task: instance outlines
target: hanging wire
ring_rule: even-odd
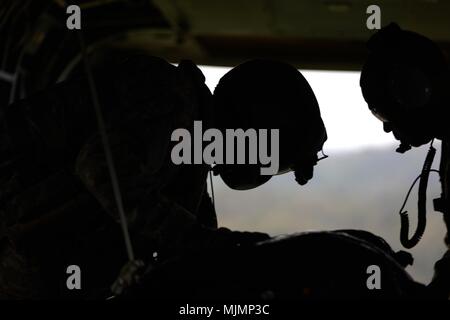
[[[214,212],[216,211],[215,202],[214,188],[213,183],[213,178],[212,167],[211,167],[209,172],[210,184],[211,192],[212,202],[214,210]]]
[[[1,29],[6,25],[9,20],[9,18],[12,14],[12,13],[16,8],[17,7],[21,6],[21,5],[20,1],[13,1],[8,4],[6,9],[4,12],[3,16],[1,17],[0,24],[0,29]]]
[[[412,191],[417,182],[422,176],[422,174],[420,174],[420,175],[416,177],[414,181],[410,187],[405,198],[401,208],[399,211],[401,213],[406,213],[406,211],[404,212],[403,210],[405,207],[409,198],[410,194]],[[434,172],[440,174],[440,171],[435,169],[431,169],[430,172]]]
[[[93,75],[88,59],[86,48],[82,33],[79,29],[77,32],[81,49],[82,56],[91,93],[92,100],[96,114],[99,130],[103,144],[106,158],[114,195],[119,216],[126,247],[128,258],[131,262],[135,259],[134,252],[129,233],[120,189],[117,174],[114,163],[111,149],[106,130],[106,127],[101,109]]]
[[[11,104],[15,101],[16,95],[16,89],[18,84],[20,67],[22,63],[22,61],[25,55],[25,50],[23,49],[20,53],[16,63],[14,75],[13,73],[13,80],[11,86],[10,94],[9,99],[9,104]]]
[[[214,208],[215,210],[215,197],[214,193],[213,178],[212,171],[209,172],[210,182],[211,192],[212,196],[212,200]]]

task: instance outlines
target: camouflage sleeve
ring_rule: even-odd
[[[173,65],[163,70],[158,70],[162,61],[153,61],[152,58],[139,57],[133,59],[116,71],[112,86],[120,107],[111,106],[112,112],[107,118],[107,133],[122,196],[126,216],[130,227],[139,229],[146,225],[148,234],[152,230],[156,232],[156,226],[150,224],[164,225],[163,220],[171,219],[167,210],[157,210],[161,190],[168,184],[175,181],[180,168],[172,163],[170,156],[172,146],[171,135],[176,128],[187,128],[192,124],[197,112],[198,105],[196,88],[184,77],[171,69]],[[89,191],[94,195],[105,209],[117,220],[119,219],[103,144],[100,134],[96,132],[81,149],[75,164],[76,173]],[[196,220],[195,215],[187,210],[183,210],[181,216],[177,218],[184,226]],[[143,218],[153,223],[143,223]],[[109,97],[106,101],[112,101]]]
[[[144,146],[139,145],[135,138],[126,132],[108,131],[109,142],[113,157],[115,168],[117,174],[122,195],[125,209],[130,218],[132,212],[138,204],[138,201],[148,194],[161,188],[171,174],[171,169],[164,166],[164,161],[166,157],[168,146],[165,140],[164,131],[156,133],[153,141],[147,141],[153,151],[152,159],[146,158],[143,154],[143,150]],[[82,148],[76,160],[75,169],[77,174],[89,191],[93,194],[106,210],[109,213],[118,220],[118,216],[103,144],[99,134],[95,134]],[[159,125],[164,126],[164,121],[160,121]]]
[[[211,218],[211,214],[215,217],[214,210],[207,196],[201,201],[209,201],[202,210],[206,210],[206,216],[202,218],[167,196],[161,191],[162,187],[175,177],[177,172],[170,164],[170,160],[164,158],[163,156],[148,164],[139,155],[138,150],[133,150],[133,140],[125,134],[110,133],[112,150],[122,192],[125,209],[128,221],[134,233],[140,235],[141,239],[145,239],[171,251],[191,249],[214,248],[249,244],[268,239],[268,235],[262,233],[240,232],[234,232],[224,228],[217,229],[216,220]],[[97,137],[84,147],[77,161],[77,172],[88,188],[96,197],[103,206],[109,212],[118,220],[113,194],[105,158],[99,138]],[[152,150],[157,150],[157,154],[162,155],[167,152],[167,146],[157,141],[152,141]],[[163,121],[159,121],[162,127],[167,128]],[[153,136],[161,138],[162,130],[159,135]],[[209,221],[203,225],[202,221]]]

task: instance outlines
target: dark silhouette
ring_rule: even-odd
[[[405,152],[411,148],[420,146],[436,139],[442,140],[442,155],[439,171],[442,184],[442,196],[434,201],[435,210],[443,213],[443,217],[448,231],[450,227],[450,216],[449,197],[450,175],[449,141],[450,137],[448,122],[448,109],[450,105],[450,71],[448,63],[440,49],[429,39],[416,33],[405,31],[395,24],[391,24],[378,32],[369,40],[368,45],[370,53],[361,73],[361,88],[365,99],[372,113],[383,122],[383,127],[386,132],[391,132],[401,143],[397,151],[401,153]],[[401,234],[401,243],[409,249],[417,244],[425,231],[426,223],[426,192],[428,179],[435,152],[431,142],[430,150],[425,161],[420,178],[418,208],[418,227],[410,240],[409,237],[409,223],[407,213],[401,212],[402,229]],[[429,286],[435,293],[444,298],[448,298],[450,294],[450,255],[449,250],[435,266],[435,277]],[[444,242],[450,247],[449,231]]]
[[[341,11],[351,7],[328,5],[327,18],[338,12],[334,19],[318,20],[314,14],[297,20],[295,10],[316,9],[316,5],[293,1],[274,6],[252,5],[235,16],[236,3],[223,5],[216,26],[200,4],[176,1],[171,7],[165,1],[78,1],[82,9],[82,30],[68,30],[65,1],[8,0],[0,5],[0,298],[61,298],[104,299],[113,293],[117,298],[269,300],[339,298],[448,298],[450,253],[436,264],[436,275],[429,287],[415,282],[403,269],[414,261],[405,251],[395,252],[382,238],[360,229],[302,233],[273,239],[260,232],[237,232],[218,226],[214,204],[205,186],[208,173],[220,175],[227,185],[240,191],[257,187],[272,178],[259,173],[263,164],[174,165],[171,160],[171,132],[181,127],[192,133],[195,121],[202,121],[204,129],[280,129],[280,166],[277,175],[293,170],[298,184],[305,185],[311,178],[327,135],[313,90],[295,67],[278,60],[315,68],[354,68],[364,51],[358,26],[354,35],[339,36],[349,27],[336,28],[333,22],[342,19]],[[370,56],[362,71],[361,88],[371,110],[400,141],[399,153],[436,139],[444,140],[440,171],[443,196],[435,201],[435,208],[444,213],[444,221],[449,225],[449,136],[446,115],[449,79],[448,65],[437,47],[428,39],[391,25],[377,33],[369,42]],[[418,243],[426,227],[426,189],[435,149],[431,148],[420,177],[418,229],[410,239],[407,213],[402,213],[401,242],[408,248]],[[222,78],[213,94],[208,90],[201,70],[188,57],[200,63],[233,65],[265,53],[271,58],[250,60],[234,68]],[[82,290],[67,290],[67,266],[78,265],[82,271]],[[370,271],[380,269],[381,287],[370,288]],[[242,19],[256,19],[254,27],[248,28]],[[181,62],[176,66],[154,55]],[[350,14],[365,11],[349,10]]]
[[[95,68],[93,73],[102,107],[128,225],[139,258],[152,264],[154,252],[158,252],[159,262],[178,254],[206,248],[218,248],[249,244],[270,238],[263,233],[235,232],[217,226],[215,212],[206,190],[207,165],[173,165],[169,155],[172,147],[171,134],[176,128],[185,128],[191,131],[195,120],[201,120],[206,128],[217,122],[220,128],[237,128],[244,120],[249,127],[280,128],[282,173],[294,168],[304,184],[311,176],[326,135],[316,100],[306,81],[296,69],[281,62],[262,60],[247,63],[234,70],[219,87],[220,94],[213,99],[205,84],[201,71],[191,62],[183,61],[176,67],[161,59],[142,55],[130,55],[123,63]],[[81,73],[54,87],[5,108],[3,115],[5,144],[10,164],[2,186],[4,229],[2,251],[1,293],[6,296],[21,298],[60,296],[66,294],[64,267],[70,264],[78,264],[85,273],[84,295],[105,295],[125,260],[118,228],[112,220],[120,221],[101,136],[97,129],[88,83]],[[264,80],[264,91],[236,91],[245,76],[245,82],[254,83]],[[239,168],[237,176],[255,178],[254,172],[244,166]],[[239,166],[222,165],[219,174],[228,175]],[[272,121],[278,110],[284,110],[278,121]],[[223,114],[229,105],[230,109],[228,118]],[[304,122],[302,128],[298,129],[298,122]],[[234,185],[239,188],[239,182],[235,179]],[[285,113],[292,116],[283,120]],[[248,186],[247,178],[242,183]]]
[[[236,67],[223,76],[214,91],[214,126],[223,131],[228,128],[256,129],[275,128],[280,130],[280,161],[279,172],[287,172],[294,169],[297,183],[303,185],[313,177],[313,169],[319,159],[317,155],[322,149],[323,145],[327,138],[326,130],[320,115],[319,105],[311,88],[301,73],[292,66],[286,63],[258,59],[246,62]],[[260,185],[269,180],[270,176],[259,176],[259,166],[217,165],[214,169],[215,174],[220,174],[225,183],[233,189],[247,189]]]

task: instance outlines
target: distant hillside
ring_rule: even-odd
[[[413,180],[420,172],[428,147],[410,151],[403,155],[395,153],[395,146],[383,149],[376,149],[347,153],[330,154],[329,158],[320,162],[315,171],[314,179],[303,187],[296,184],[292,174],[275,177],[266,184],[254,190],[246,191],[235,191],[226,187],[219,178],[215,180],[216,207],[220,224],[233,229],[265,231],[273,235],[310,230],[328,230],[344,228],[351,228],[368,230],[386,239],[395,250],[400,249],[399,236],[400,225],[398,211]],[[445,232],[441,214],[432,211],[432,200],[440,195],[439,180],[436,174],[432,174],[429,185],[428,200],[429,206],[427,230],[421,242],[411,251],[415,258],[415,265],[409,270],[416,280],[427,282],[431,279],[434,263],[444,252],[443,240]],[[410,214],[412,229],[415,228],[417,209],[417,186],[411,196],[407,208]],[[438,167],[440,153],[435,158],[434,168]]]

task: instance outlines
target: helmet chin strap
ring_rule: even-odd
[[[408,151],[412,148],[411,145],[402,141],[401,142],[399,146],[396,150],[396,152],[403,154]]]
[[[296,182],[302,186],[308,183],[308,181],[312,179],[314,171],[314,167],[316,166],[318,162],[325,159],[329,157],[329,156],[324,153],[323,149],[320,150],[321,154],[320,158],[316,153],[312,159],[310,158],[306,160],[308,161],[303,160],[297,163],[293,168],[294,173]]]

